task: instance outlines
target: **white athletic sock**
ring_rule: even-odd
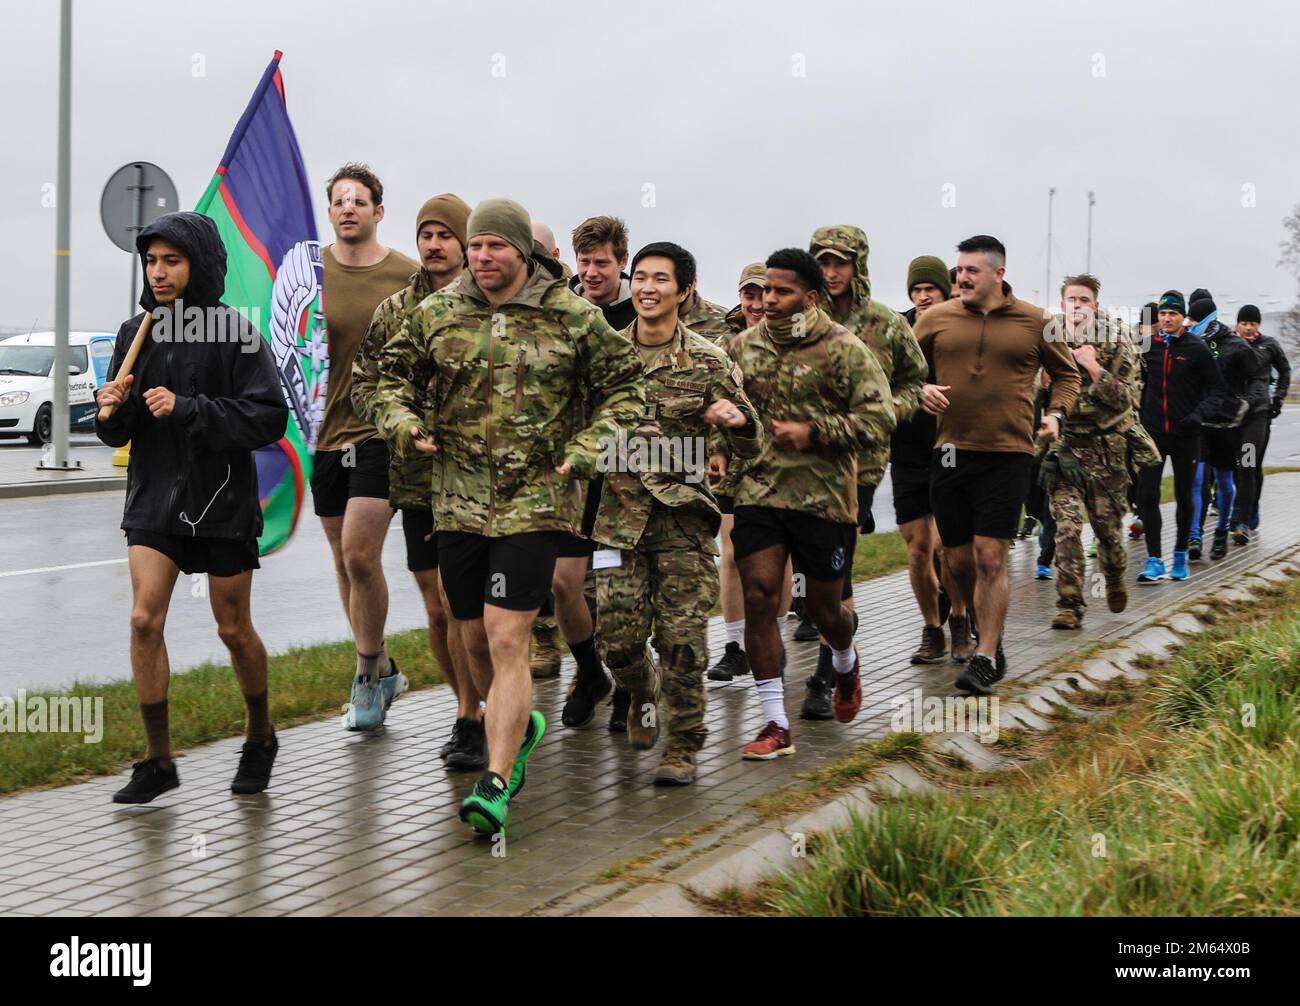
[[[833,659],[833,668],[837,674],[848,674],[853,670],[854,662],[854,652],[852,644],[843,651],[832,649]]]
[[[783,680],[779,677],[757,681],[756,685],[766,720],[775,722],[781,728],[789,729],[789,721],[784,709],[783,690]]]
[[[376,678],[390,675],[392,671],[392,666],[386,651],[386,645],[382,645],[379,653],[372,656],[363,655],[358,650],[357,657],[357,678]]]
[[[724,623],[728,643],[735,642],[742,651],[745,649],[745,621],[743,618],[738,621]]]

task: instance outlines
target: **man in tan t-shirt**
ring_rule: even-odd
[[[314,506],[331,548],[341,598],[357,647],[357,671],[343,725],[350,730],[373,730],[382,724],[388,705],[407,688],[406,679],[389,659],[383,642],[389,594],[382,567],[382,549],[392,515],[388,488],[389,448],[373,426],[358,416],[351,401],[352,365],[377,305],[407,286],[420,264],[378,242],[375,229],[384,216],[382,184],[366,165],[347,163],[328,181],[329,217],[337,242],[324,248],[324,303],[329,341],[329,374],[325,412],[318,436],[311,483]]]

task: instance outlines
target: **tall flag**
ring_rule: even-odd
[[[227,250],[227,273],[223,302],[244,314],[270,344],[290,412],[285,433],[278,443],[259,449],[255,455],[264,526],[258,549],[263,556],[285,545],[294,530],[311,474],[312,454],[324,408],[328,370],[328,351],[322,300],[323,266],[305,167],[288,114],[279,63],[283,53],[277,50],[239,121],[211,181],[195,209],[215,221]]]

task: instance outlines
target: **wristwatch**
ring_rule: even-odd
[[[1055,410],[1051,412],[1045,413],[1045,417],[1053,417],[1057,419],[1058,423],[1058,427],[1063,427],[1065,419],[1065,414],[1059,411]]]

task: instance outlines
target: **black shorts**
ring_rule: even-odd
[[[1033,459],[1030,454],[1019,452],[983,452],[957,449],[954,456],[946,451],[934,451],[931,464],[931,504],[942,542],[946,548],[960,547],[971,542],[976,535],[1005,540],[1013,539],[1018,529],[1020,514],[1029,492],[1029,472]]]
[[[733,552],[737,561],[773,545],[784,545],[803,574],[818,581],[841,580],[850,572],[856,541],[857,527],[852,524],[841,524],[794,510],[756,506],[739,506],[735,508],[732,535]]]
[[[257,542],[165,534],[143,530],[131,529],[126,531],[127,546],[143,546],[164,554],[186,574],[206,573],[218,577],[229,577],[260,568]]]
[[[500,537],[492,537],[466,532],[444,531],[437,534],[437,545],[444,588],[453,617],[462,621],[482,618],[485,604],[517,611],[538,610],[551,595],[552,581],[562,533],[554,531],[528,532]]]
[[[894,463],[891,467],[891,484],[896,522],[899,526],[930,515],[932,511],[930,495],[930,471],[928,462],[921,465],[905,465]]]
[[[433,514],[431,510],[402,508],[401,512],[403,533],[405,541],[408,571],[417,572],[438,568],[438,553]]]
[[[1241,428],[1232,429],[1207,429],[1202,431],[1199,443],[1199,460],[1216,469],[1234,469],[1240,459],[1241,441]]]
[[[373,437],[361,443],[339,450],[318,451],[314,454],[311,487],[315,514],[321,517],[344,516],[348,500],[355,497],[377,498],[387,500],[389,496],[388,474],[390,458],[388,446],[382,438]]]
[[[559,547],[558,556],[567,558],[586,557],[593,555],[596,549],[596,543],[591,539],[572,534],[557,532],[559,536]]]
[[[730,515],[734,512],[734,495],[715,495],[721,514]]]

